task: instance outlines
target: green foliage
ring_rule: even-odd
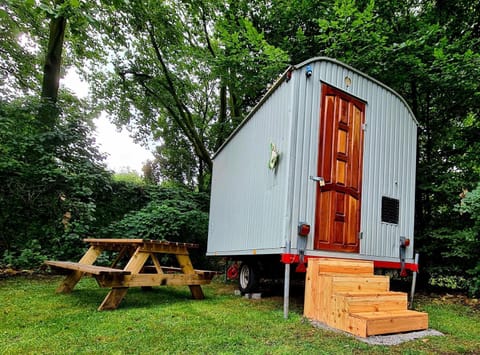
[[[32,265],[39,265],[47,259],[38,240],[34,239],[25,242],[25,244],[22,249],[17,252],[14,250],[5,250],[3,257],[3,263],[17,268],[25,269],[30,270],[32,267]]]
[[[426,254],[435,256],[434,262],[427,269],[430,274],[429,285],[455,290],[466,291],[473,295],[480,295],[480,261],[478,257],[480,250],[480,185],[471,192],[466,192],[463,197],[460,204],[456,205],[455,212],[463,214],[456,219],[461,219],[463,224],[461,229],[455,229],[451,226],[447,227],[434,229],[429,235],[430,243],[423,249]]]
[[[205,256],[208,230],[208,196],[202,193],[197,193],[178,187],[171,187],[149,186],[147,192],[150,201],[144,207],[125,214],[123,218],[99,230],[98,236],[108,238],[138,238],[163,240],[192,243],[200,244],[200,250],[192,250],[192,258],[196,267],[208,267]]]
[[[459,207],[460,212],[464,213],[468,213],[470,217],[474,222],[474,228],[476,233],[480,235],[480,184],[472,191],[466,193]]]
[[[454,290],[459,291],[463,291],[467,290],[471,288],[470,283],[465,277],[457,275],[451,275],[452,270],[438,268],[434,268],[435,272],[430,275],[429,284],[435,287],[438,287],[442,289]]]
[[[95,214],[96,218],[96,230],[104,227],[115,221],[121,220],[126,213],[143,208],[150,200],[150,196],[144,183],[140,184],[122,181],[112,181],[110,185],[111,188],[104,190],[96,196],[96,210]]]
[[[384,20],[375,14],[375,1],[369,1],[364,9],[359,9],[357,5],[357,1],[351,0],[347,1],[343,0],[339,0],[334,2],[333,6],[327,8],[323,17],[318,19],[319,32],[315,37],[316,42],[321,54],[326,56],[333,57],[346,62],[357,68],[363,68],[367,63],[370,68],[377,66],[384,57],[384,52],[388,49],[387,41],[386,24]]]
[[[47,258],[65,260],[77,260],[83,252],[84,245],[82,239],[91,236],[158,239],[197,243],[203,245],[197,256],[204,265],[204,260],[208,223],[208,196],[178,188],[166,188],[154,185],[147,185],[137,177],[133,179],[121,175],[112,179],[101,163],[102,157],[96,149],[94,141],[90,139],[90,128],[71,117],[65,117],[55,130],[45,133],[37,128],[35,117],[36,105],[19,103],[12,104],[2,103],[0,107],[0,176],[3,183],[0,187],[0,203],[3,207],[0,211],[0,244],[2,251],[0,263],[22,268],[34,268]]]
[[[102,158],[90,136],[90,127],[79,121],[75,115],[63,118],[61,123],[52,131],[44,132],[35,118],[37,107],[32,99],[8,104],[4,102],[0,103],[0,178],[2,182],[0,189],[0,203],[2,207],[0,214],[0,243],[5,262],[20,267],[36,267],[44,257],[59,258],[79,257],[81,238],[90,233],[95,221],[95,207],[94,196],[109,187],[109,176],[101,162]]]
[[[112,224],[102,232],[112,237],[156,239],[162,240],[191,242],[198,241],[206,242],[206,228],[208,217],[207,213],[196,210],[197,206],[189,202],[174,200],[152,201],[145,207],[140,210],[129,213],[120,221]]]
[[[41,61],[39,54],[39,44],[42,40],[42,34],[47,31],[46,25],[43,21],[42,13],[39,9],[35,9],[30,2],[19,0],[9,0],[0,4],[0,76],[2,79],[0,82],[0,99],[9,101],[15,99],[20,93],[27,94],[40,89],[40,73],[39,69]]]
[[[216,24],[218,46],[225,48],[217,56],[217,65],[213,68],[236,96],[238,108],[242,116],[255,105],[261,95],[265,93],[267,84],[273,82],[280,72],[284,70],[289,59],[287,54],[281,49],[271,45],[265,40],[265,35],[259,31],[247,17],[242,17],[241,11],[234,12],[235,6],[226,10],[226,16]],[[234,123],[238,125],[240,117],[236,117]]]
[[[117,182],[123,182],[140,185],[144,183],[144,181],[140,175],[135,171],[127,171],[125,172],[115,173],[113,176],[113,180]]]
[[[164,143],[156,147],[154,154],[154,161],[150,163],[151,173],[155,177],[154,181],[158,183],[163,183],[168,182],[185,185],[193,188],[197,182],[195,177],[200,177],[201,173],[193,151],[187,140],[182,137],[176,136],[173,129],[165,124],[161,131],[164,138]]]
[[[466,272],[469,277],[469,291],[473,294],[480,295],[480,260],[477,255],[480,255],[480,184],[472,191],[466,193],[459,207],[460,212],[468,215],[473,224],[470,228],[465,229],[464,233],[466,234],[462,241],[462,247],[465,251],[465,256],[462,260],[462,262],[465,267]]]
[[[130,125],[141,138],[153,136],[161,142],[153,168],[157,169],[163,181],[181,182],[188,186],[195,185],[201,189],[208,188],[206,183],[212,167],[211,156],[241,120],[248,110],[256,103],[268,84],[286,67],[288,57],[284,51],[269,44],[248,17],[248,10],[240,9],[235,2],[224,3],[213,1],[201,2],[185,0],[173,3],[125,2],[110,1],[98,13],[98,37],[107,51],[104,57],[105,63],[112,62],[114,70],[105,72],[105,66],[98,63],[93,69],[96,73],[90,76],[95,82],[93,93],[97,101],[116,118],[118,123]]]
[[[317,37],[320,33],[319,23],[319,19],[325,18],[326,11],[331,8],[332,2],[321,0],[278,0],[269,2],[267,6],[264,1],[247,1],[248,7],[253,8],[250,12],[253,22],[257,28],[263,32],[268,43],[282,49],[289,55],[291,64],[296,64],[319,55],[319,51],[323,48],[318,45]]]

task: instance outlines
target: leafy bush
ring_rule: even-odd
[[[471,192],[467,192],[459,205],[451,211],[456,213],[456,217],[452,212],[452,218],[448,221],[449,225],[430,230],[424,237],[424,248],[420,251],[424,253],[427,265],[425,269],[429,275],[428,284],[439,288],[470,293],[472,295],[480,295],[480,261],[478,257],[480,253],[480,185]]]
[[[457,230],[450,228],[441,228],[431,231],[428,236],[430,241],[429,247],[422,250],[425,254],[423,265],[425,265],[424,269],[428,274],[428,285],[438,288],[462,292],[468,292],[473,295],[478,294],[479,290],[478,284],[480,273],[474,271],[479,264],[478,255],[480,245],[477,234],[468,225],[462,230]]]
[[[208,195],[192,192],[183,188],[150,186],[148,191],[151,201],[144,207],[137,211],[132,211],[128,213],[120,220],[100,230],[99,235],[105,238],[138,238],[164,240],[200,244],[199,250],[192,250],[191,254],[195,267],[208,267],[208,262],[205,257],[208,229]]]
[[[469,291],[473,294],[480,295],[480,260],[478,256],[480,253],[480,183],[474,190],[466,193],[465,197],[459,207],[460,213],[466,213],[473,222],[473,226],[465,230],[466,236],[463,247],[466,252],[466,256],[463,260],[464,265],[467,265],[466,272],[469,277]]]

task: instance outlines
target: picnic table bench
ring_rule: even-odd
[[[62,261],[45,261],[45,264],[53,268],[69,270],[68,274],[57,289],[56,293],[70,293],[84,275],[89,275],[95,278],[100,287],[111,289],[97,310],[109,310],[117,308],[125,296],[129,287],[149,287],[167,285],[173,285],[178,286],[185,285],[189,286],[193,299],[204,299],[204,294],[201,285],[210,283],[216,272],[212,271],[194,269],[188,252],[188,248],[198,248],[198,244],[170,242],[169,241],[138,239],[105,239],[89,238],[83,240],[90,245],[87,251],[78,262]],[[98,258],[105,251],[118,252],[110,267],[93,265]],[[176,257],[179,267],[168,267],[160,265],[159,256],[170,254]],[[119,263],[124,259],[128,260],[123,268],[119,268]],[[146,264],[150,259],[151,265]]]

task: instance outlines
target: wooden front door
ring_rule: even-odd
[[[317,191],[315,221],[315,249],[349,252],[359,252],[359,244],[362,175],[363,145],[363,131],[365,116],[365,103],[339,90],[323,84],[322,87],[321,102],[319,148],[319,157],[317,170],[318,176],[324,179],[324,186],[317,185]]]

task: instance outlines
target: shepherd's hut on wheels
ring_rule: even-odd
[[[306,262],[314,258],[362,260],[372,261],[375,268],[381,268],[417,271],[417,263],[414,256],[414,210],[417,122],[411,110],[399,94],[380,82],[334,59],[318,57],[288,68],[214,156],[207,255],[228,257],[238,263],[239,285],[242,293],[252,292],[260,278],[282,275],[288,285],[291,274],[305,271]],[[235,269],[229,269],[231,275],[238,273]]]

